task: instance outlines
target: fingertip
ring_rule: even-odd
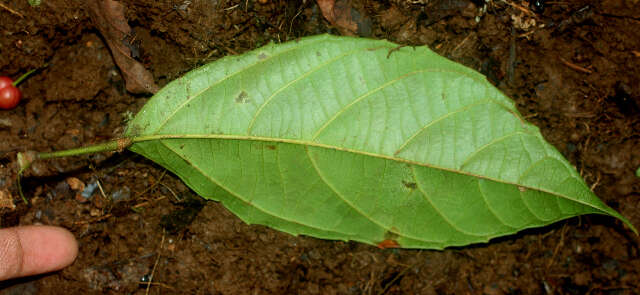
[[[75,259],[78,253],[78,245],[76,240],[72,233],[63,228],[51,226],[20,226],[22,227],[0,229],[0,280],[48,272],[58,270],[71,264]]]
[[[78,250],[78,244],[73,234],[64,228],[52,226],[26,226],[17,228],[17,230],[20,236],[24,253],[23,263],[23,271],[24,275],[28,275],[53,271],[61,269],[71,264],[77,256]]]

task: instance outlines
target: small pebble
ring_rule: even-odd
[[[82,192],[81,194],[84,198],[88,198],[87,199],[91,197],[97,188],[98,186],[97,181],[92,181],[94,182],[89,183]]]
[[[85,185],[82,181],[77,178],[73,177],[68,177],[65,181],[66,183],[72,190],[81,191],[85,189]]]

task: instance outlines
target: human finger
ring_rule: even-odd
[[[78,250],[78,246],[74,236],[67,230],[59,227],[49,226],[23,226],[19,227],[0,229],[0,280],[3,280],[53,271],[58,270],[70,264],[75,260]]]

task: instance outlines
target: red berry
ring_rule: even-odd
[[[13,81],[12,79],[6,76],[0,76],[0,89],[2,89],[10,85],[12,85]]]
[[[21,98],[21,94],[20,90],[16,87],[10,84],[10,85],[0,89],[0,109],[10,109],[15,108],[18,104]]]

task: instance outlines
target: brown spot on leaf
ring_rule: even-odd
[[[417,184],[415,182],[411,182],[403,180],[402,179],[402,184],[407,188],[413,190],[417,188]]]
[[[266,145],[267,148],[271,150],[276,150],[277,147],[274,145]]]
[[[524,187],[520,186],[518,186],[518,190],[521,192],[525,192],[528,190]]]
[[[128,132],[132,137],[135,137],[142,133],[142,132],[144,129],[144,127],[143,127],[138,124],[134,124],[129,127]],[[146,123],[145,125],[147,125]]]
[[[249,97],[247,92],[243,90],[236,96],[235,101],[237,103],[249,103],[250,101]]]
[[[260,60],[263,60],[267,58],[269,56],[264,53],[260,53],[258,56],[259,61]]]

